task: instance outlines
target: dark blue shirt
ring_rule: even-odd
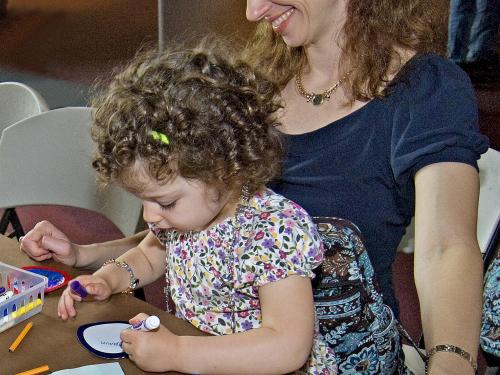
[[[474,91],[466,74],[451,61],[435,55],[419,55],[410,60],[393,81],[386,97],[373,100],[360,109],[326,126],[312,132],[298,135],[284,135],[287,147],[282,176],[271,186],[275,191],[300,204],[313,216],[333,216],[349,219],[359,227],[363,234],[368,252],[381,286],[385,301],[398,313],[397,303],[393,292],[391,267],[395,259],[397,247],[414,213],[415,196],[414,177],[419,169],[430,164],[440,162],[463,162],[477,167],[477,158],[488,149],[488,139],[478,132],[478,112]]]

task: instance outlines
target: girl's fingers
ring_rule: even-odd
[[[62,295],[59,301],[58,306],[58,314],[62,320],[66,320],[70,317],[75,317],[77,313],[76,314],[76,310],[74,306],[74,300],[70,294],[69,290],[65,290]]]
[[[121,344],[122,350],[126,353],[128,354],[128,351],[130,347],[130,343],[125,341],[122,341]]]
[[[85,290],[92,299],[97,300],[103,300],[109,297],[110,292],[108,287],[98,278],[92,275],[83,275],[76,278],[76,279]],[[82,299],[73,292],[73,300],[81,301]]]
[[[40,262],[45,260],[53,258],[51,253],[47,253],[39,256],[32,256],[33,259]]]
[[[99,281],[100,279],[90,275],[85,275],[77,277],[76,279],[87,292],[90,297],[90,300],[94,299],[100,301],[107,299],[109,297],[110,293],[109,287],[105,284]],[[69,285],[64,291],[59,300],[57,309],[58,311],[58,316],[63,320],[77,316],[77,311],[75,307],[75,302],[82,302],[83,298],[76,293],[72,292]]]
[[[59,300],[58,305],[58,314],[62,320],[67,320],[68,318],[68,313],[65,306],[64,299],[64,292],[63,294]]]
[[[107,299],[109,296],[109,291],[106,287],[106,286],[100,283],[90,283],[85,286],[85,287],[88,293],[96,300],[101,301]]]
[[[133,353],[131,353],[132,347],[131,343],[126,341],[122,341],[121,343],[121,347],[124,352],[128,355],[129,359],[135,362],[133,357]]]
[[[136,334],[139,332],[129,329],[125,329],[120,332],[120,338],[122,341],[122,343],[126,343],[130,345],[133,340],[134,334]]]
[[[74,306],[74,299],[68,293],[65,297],[65,306],[69,316],[71,317],[75,317],[76,315],[76,310]]]
[[[138,314],[130,319],[129,318],[129,323],[131,324],[135,324],[140,322],[148,318],[149,316],[148,314],[144,313],[140,313]]]

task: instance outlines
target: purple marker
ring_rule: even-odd
[[[130,329],[145,331],[149,331],[157,329],[160,325],[160,319],[156,316],[152,315],[154,316],[150,316],[146,319],[134,325],[131,325]]]
[[[73,280],[70,284],[71,291],[83,298],[87,297],[88,293],[86,289],[76,280]]]

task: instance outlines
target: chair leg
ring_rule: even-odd
[[[5,234],[7,230],[7,228],[10,222],[11,208],[7,208],[4,212],[0,221],[0,234]]]
[[[18,216],[14,208],[7,208],[4,212],[0,221],[0,234],[6,234],[7,229],[10,222],[14,231],[7,236],[11,238],[15,237],[19,240],[21,236],[25,234],[21,224]]]
[[[419,341],[418,346],[420,348],[425,350],[425,342],[424,338],[423,333],[422,334]]]
[[[139,288],[139,289],[134,290],[134,295],[135,297],[144,301],[146,301],[144,289],[143,288]]]

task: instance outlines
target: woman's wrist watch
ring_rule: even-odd
[[[425,374],[428,374],[430,360],[431,360],[432,356],[438,352],[446,352],[455,354],[469,362],[473,369],[475,374],[477,371],[477,364],[472,357],[470,353],[457,346],[449,344],[440,344],[442,345],[437,345],[430,349],[427,353],[427,359],[425,363]]]

